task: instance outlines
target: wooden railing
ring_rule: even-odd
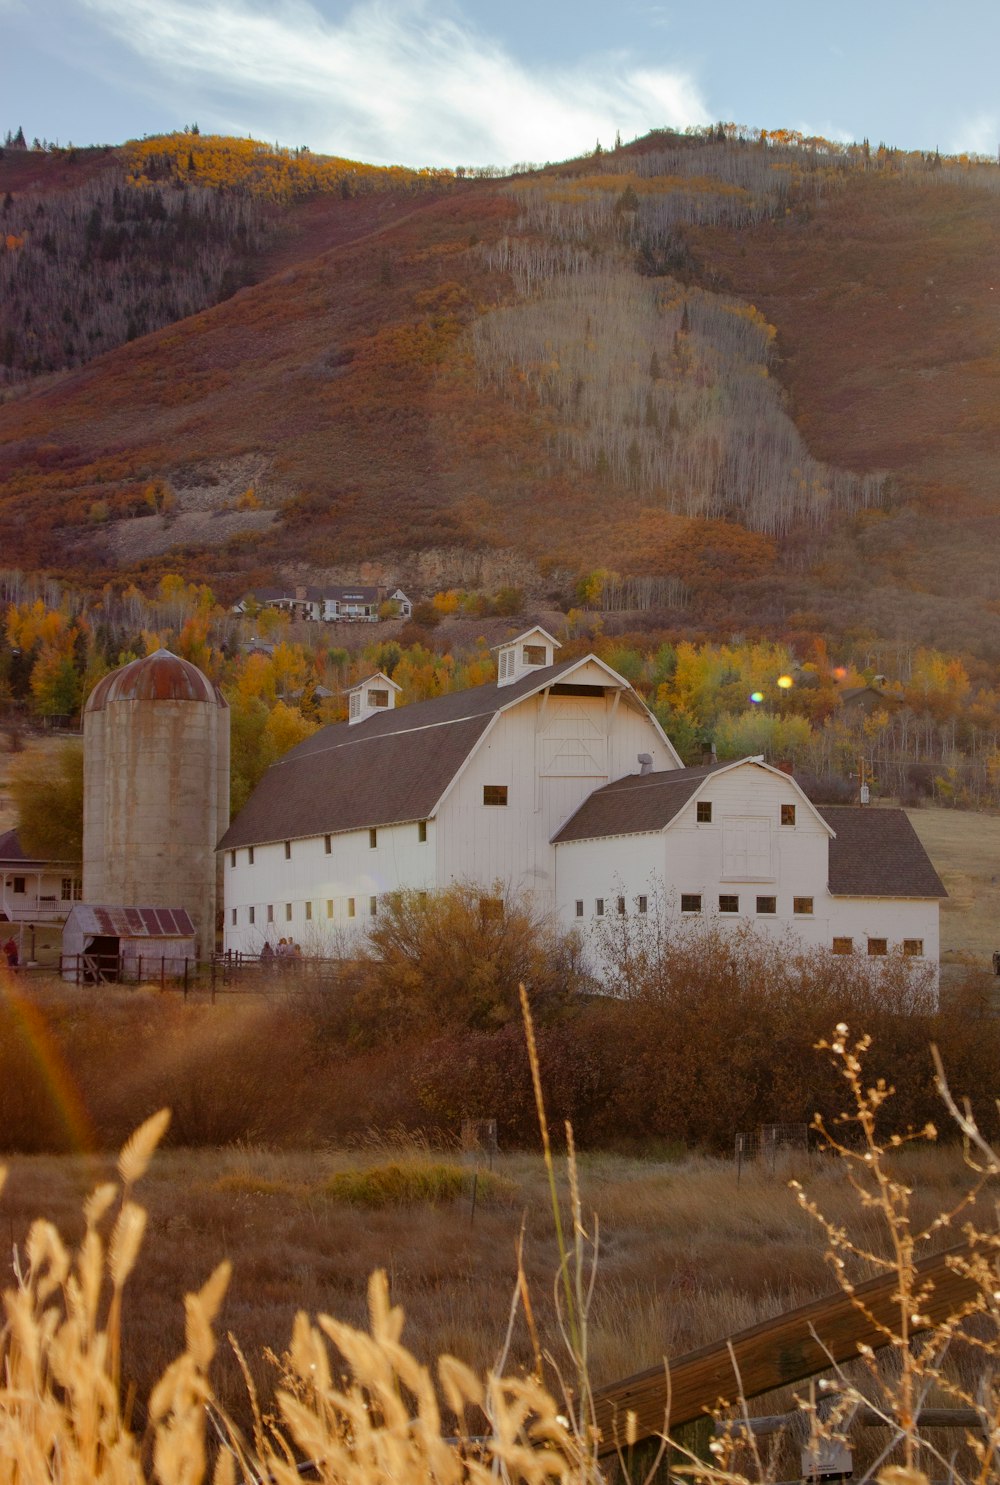
[[[682,1356],[669,1364],[645,1370],[595,1392],[595,1422],[601,1434],[601,1454],[613,1454],[625,1445],[627,1413],[635,1416],[628,1435],[638,1441],[662,1435],[708,1415],[723,1399],[752,1398],[857,1358],[862,1344],[875,1350],[890,1344],[900,1319],[898,1278],[894,1274],[856,1285],[852,1295],[838,1292]],[[910,1324],[911,1334],[931,1328],[976,1300],[978,1287],[948,1262],[970,1256],[969,1245],[963,1244],[917,1263],[920,1280],[934,1286],[920,1302],[920,1322]]]

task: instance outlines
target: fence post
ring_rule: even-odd
[[[186,1001],[188,993],[188,958],[185,954],[184,964],[183,987],[183,994]]]

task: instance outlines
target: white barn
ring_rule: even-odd
[[[396,709],[397,686],[380,674],[360,683],[350,695],[350,721],[320,730],[272,767],[224,836],[226,949],[256,955],[265,941],[292,938],[307,952],[338,952],[367,927],[386,894],[402,888],[431,891],[460,880],[524,891],[565,926],[581,928],[610,912],[676,911],[755,921],[765,932],[793,929],[806,943],[879,954],[899,947],[937,965],[939,879],[902,811],[814,808],[790,776],[755,759],[704,769],[685,769],[659,724],[629,683],[595,655],[557,664],[558,641],[538,626],[498,647],[498,682]]]
[[[613,915],[657,910],[680,918],[752,923],[759,932],[782,939],[791,931],[805,946],[821,946],[841,955],[856,952],[879,957],[894,951],[939,964],[938,902],[946,892],[903,810],[814,806],[789,774],[753,758],[724,764],[622,778],[591,794],[554,836],[558,910],[565,927]]]

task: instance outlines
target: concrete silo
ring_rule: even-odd
[[[90,904],[187,908],[196,927],[199,957],[214,952],[216,907],[221,904],[221,864],[215,848],[229,820],[229,709],[221,693],[196,666],[163,649],[123,667],[102,679],[90,694],[84,713],[84,802],[83,897]]]

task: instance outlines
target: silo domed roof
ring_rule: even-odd
[[[161,648],[154,653],[125,665],[102,679],[92,691],[85,708],[88,713],[101,710],[114,701],[193,701],[225,706],[225,701],[218,690],[196,666]]]

